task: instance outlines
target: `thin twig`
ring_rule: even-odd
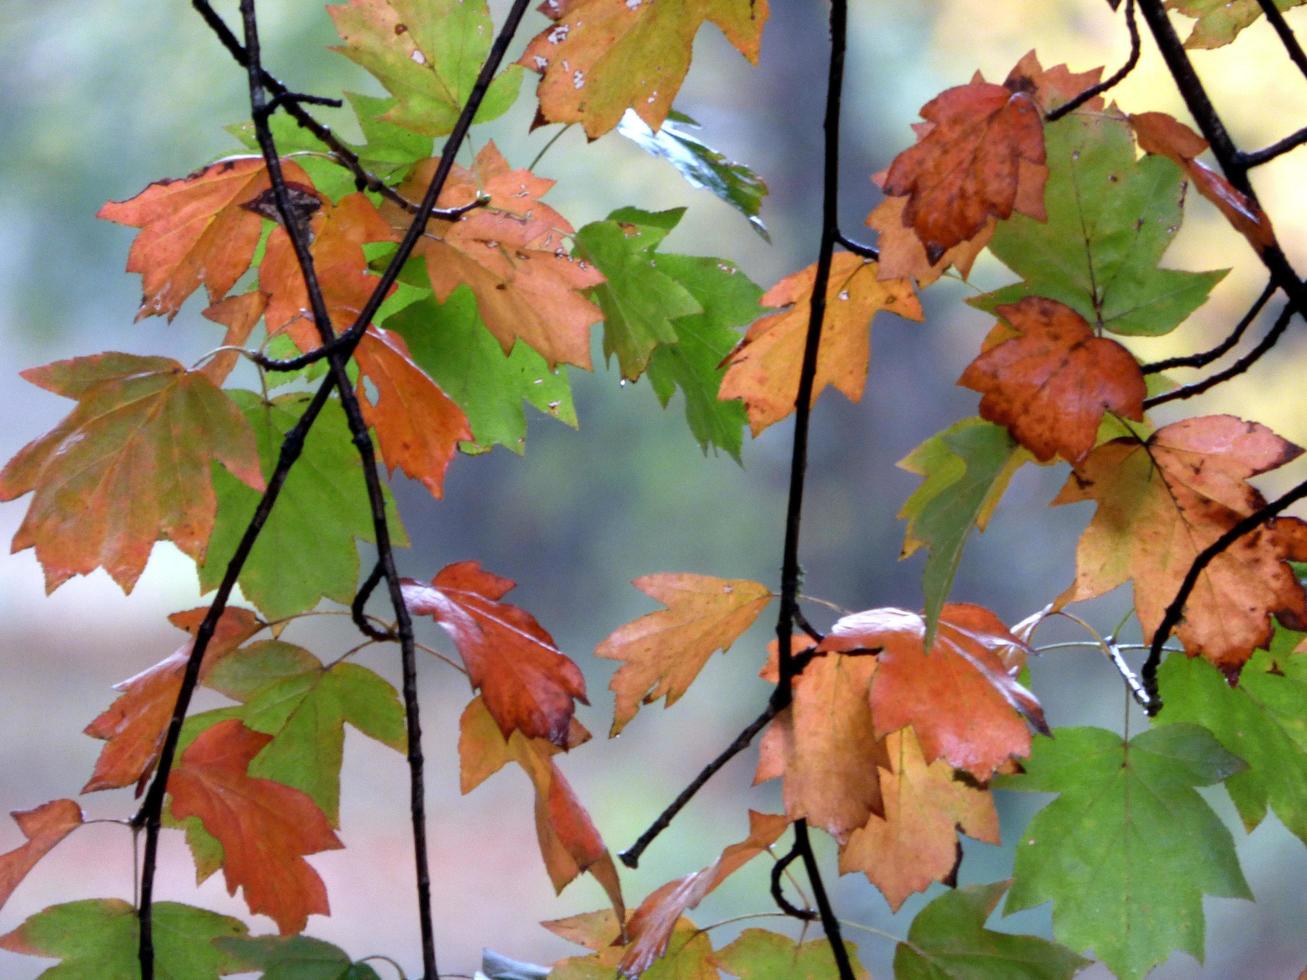
[[[1186,399],[1200,394],[1245,372],[1265,354],[1274,347],[1292,319],[1295,309],[1290,305],[1286,305],[1273,325],[1264,338],[1251,350],[1228,368],[1193,384],[1180,387],[1146,399],[1143,406],[1147,409],[1172,401]]]
[[[1279,37],[1288,55],[1303,75],[1307,78],[1307,56],[1274,0],[1257,0],[1267,19]]]
[[[351,617],[357,628],[366,636],[379,641],[392,640],[396,638],[393,631],[382,631],[371,624],[365,612],[365,607],[371,595],[383,577],[385,570],[382,563],[378,561],[356,594],[351,606]]]
[[[1120,646],[1116,642],[1114,636],[1110,635],[1103,638],[1102,648],[1118,671],[1130,694],[1146,712],[1151,704],[1151,699],[1136,674],[1132,671],[1121,652]]]
[[[1250,169],[1263,164],[1307,142],[1307,126],[1260,150],[1240,153],[1240,160],[1245,167]]]
[[[1173,357],[1142,365],[1140,369],[1142,374],[1146,375],[1183,367],[1195,368],[1202,367],[1218,359],[1233,348],[1277,290],[1274,280],[1269,279],[1261,294],[1226,338],[1217,345],[1207,351],[1190,355]]]
[[[784,884],[783,877],[787,866],[802,855],[797,841],[789,851],[773,865],[770,875],[770,891],[775,902],[785,915],[805,921],[812,921],[818,918],[818,913],[810,909],[800,908],[789,902],[784,895]]]
[[[853,239],[837,229],[835,239],[838,244],[847,250],[864,258],[878,262],[880,256],[879,249],[875,247]]]
[[[1280,497],[1239,521],[1195,557],[1176,595],[1166,609],[1162,620],[1153,636],[1148,656],[1141,670],[1144,688],[1150,699],[1149,716],[1155,716],[1162,707],[1157,685],[1157,674],[1165,641],[1182,617],[1184,607],[1200,576],[1211,562],[1240,538],[1273,518],[1297,501],[1307,497],[1307,480]]]
[[[1141,43],[1135,13],[1135,0],[1127,0],[1125,15],[1130,39],[1130,53],[1127,60],[1120,69],[1103,81],[1083,91],[1067,102],[1049,112],[1045,118],[1046,122],[1053,122],[1074,111],[1091,99],[1111,89],[1125,79],[1135,67],[1140,57]]]

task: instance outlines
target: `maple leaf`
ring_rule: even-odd
[[[200,622],[209,613],[206,606],[168,617],[175,625],[191,634],[191,638],[166,659],[114,686],[123,693],[84,729],[85,734],[105,741],[91,776],[82,789],[84,793],[136,784],[138,797],[155,767]],[[218,663],[264,626],[257,616],[244,609],[229,607],[222,612],[206,650],[200,673],[202,682]]]
[[[245,772],[253,758],[272,740],[270,736],[250,730],[234,719],[220,722],[201,733],[183,753],[169,780],[172,815],[177,818],[197,817],[223,847],[223,868],[229,894],[242,887],[250,912],[267,914],[274,919],[283,935],[301,932],[309,914],[329,914],[325,885],[303,855],[342,847],[327,818],[306,793],[273,781],[251,777]]]
[[[204,284],[210,304],[221,300],[248,268],[262,233],[262,217],[245,206],[271,187],[262,157],[238,157],[214,163],[180,180],[163,180],[152,183],[135,197],[122,202],[108,202],[98,211],[97,217],[142,229],[129,250],[127,271],[142,274],[144,295],[137,319],[155,314],[173,318],[189,295]],[[286,181],[308,183],[308,176],[293,161],[281,161]]]
[[[1108,412],[1142,421],[1146,385],[1137,361],[1129,351],[1113,340],[1096,336],[1092,327],[1076,311],[1056,301],[1039,297],[1028,297],[1015,304],[999,306],[995,311],[1012,329],[1000,324],[987,341],[984,350],[965,370],[957,383],[982,393],[980,413],[983,418],[1002,425],[1042,463],[1058,455],[1078,465],[1092,449],[1104,414]]]
[[[1010,881],[958,888],[943,893],[915,915],[907,939],[896,946],[893,975],[899,980],[1002,980],[1016,976],[1038,977],[1042,980],[1068,980],[1092,962],[1040,937],[998,932],[983,927],[1009,886]]]
[[[136,980],[141,976],[138,950],[139,922],[136,906],[120,899],[90,899],[51,906],[31,916],[16,929],[0,937],[0,948],[26,955],[61,959],[62,963],[43,972],[41,977],[56,978],[94,977],[98,980]],[[162,980],[208,980],[229,972],[227,958],[213,943],[218,940],[246,935],[247,927],[237,919],[175,902],[156,902],[152,908],[152,933],[155,957],[155,976]]]
[[[683,695],[715,650],[725,651],[754,621],[773,596],[766,586],[747,580],[731,580],[685,573],[664,573],[638,577],[632,584],[668,608],[642,617],[612,632],[594,651],[598,657],[623,661],[608,687],[617,695],[610,737],[616,736],[637,713],[641,704],[649,704],[665,695],[667,708]]]
[[[371,542],[374,534],[370,505],[345,416],[336,399],[329,400],[306,438],[300,458],[287,477],[280,496],[238,577],[243,595],[270,620],[282,619],[314,607],[323,596],[348,605],[354,596],[360,574],[355,538]],[[218,510],[205,561],[199,568],[200,586],[206,591],[218,585],[258,503],[259,495],[217,470],[213,481],[218,495]],[[253,429],[264,474],[271,475],[276,468],[283,437],[295,425],[312,396],[297,392],[266,401],[252,392],[236,390],[229,393]],[[382,486],[387,518],[395,544],[408,544],[388,487]]]
[[[925,623],[920,615],[891,607],[850,614],[837,621],[817,648],[818,652],[876,651],[876,669],[870,681],[869,704],[876,739],[911,724],[920,742],[927,763],[942,759],[984,781],[1009,758],[1028,754],[1030,739],[1023,717],[1040,731],[1048,731],[1038,701],[1011,676],[998,652],[1005,649],[1027,649],[991,611],[971,604],[951,603],[942,607],[937,638],[928,652],[924,647]]]
[[[1198,191],[1218,208],[1234,228],[1244,236],[1259,254],[1278,243],[1269,218],[1255,201],[1234,187],[1225,177],[1194,158],[1208,148],[1206,140],[1166,113],[1149,112],[1129,116],[1141,149],[1148,153],[1164,156],[1176,163],[1190,179]]]
[[[887,195],[867,217],[865,224],[876,231],[879,254],[878,277],[882,279],[913,279],[919,288],[924,288],[939,279],[951,265],[966,280],[975,260],[992,238],[997,221],[990,217],[974,235],[938,253],[933,261],[915,230],[903,218],[908,198]]]
[[[592,141],[615,127],[629,107],[653,130],[661,129],[690,66],[692,42],[705,20],[716,24],[733,46],[751,62],[758,62],[762,30],[770,12],[765,0],[567,0],[546,0],[540,10],[557,22],[532,39],[518,63],[542,75],[537,89],[540,117],[547,122],[580,122]]]
[[[550,980],[612,980],[619,976],[631,980],[639,975],[645,980],[719,980],[720,974],[715,963],[712,946],[705,931],[696,927],[690,919],[682,917],[675,924],[664,953],[643,972],[618,970],[628,950],[620,942],[618,921],[611,912],[587,913],[541,924],[564,938],[594,950],[589,956],[571,957],[555,963],[549,973]]]
[[[374,385],[377,393],[375,400],[369,397],[364,378],[360,378],[358,395],[365,420],[376,430],[383,458],[392,473],[397,466],[413,479],[420,480],[435,497],[442,498],[444,474],[460,440],[470,439],[473,434],[465,414],[412,359],[402,336],[372,325],[364,335],[354,355],[364,376]]]
[[[1199,273],[1161,268],[1158,264],[1182,225],[1185,185],[1178,167],[1161,157],[1137,159],[1128,121],[1117,111],[1072,114],[1047,128],[1046,147],[1049,176],[1044,198],[1048,218],[1043,222],[1017,214],[997,227],[989,250],[1024,280],[968,301],[992,313],[998,305],[1017,302],[1028,296],[1041,296],[1068,305],[1095,326],[1123,335],[1159,336],[1168,333],[1205,302],[1211,289],[1226,275],[1224,270]]]
[[[701,870],[666,883],[650,894],[633,913],[627,925],[629,942],[620,963],[620,972],[627,977],[638,977],[667,951],[669,941],[682,913],[697,906],[701,900],[738,869],[771,846],[789,826],[791,820],[788,816],[765,814],[749,810],[749,835],[745,840],[728,846],[714,862]]]
[[[17,848],[0,855],[0,908],[4,905],[21,882],[35,865],[73,830],[82,825],[84,818],[80,807],[71,798],[50,801],[30,810],[10,812],[12,817],[27,841]]]
[[[886,737],[885,752],[888,761],[879,774],[883,815],[872,814],[865,825],[852,831],[840,849],[840,873],[860,871],[881,891],[892,910],[897,911],[907,897],[937,881],[954,884],[961,853],[956,829],[986,843],[999,844],[998,816],[990,792],[956,780],[951,766],[940,760],[927,763],[916,735],[909,727]]]
[[[14,552],[33,547],[45,573],[47,593],[71,577],[103,567],[125,592],[130,592],[145,566],[156,539],[167,538],[198,562],[204,558],[217,509],[210,465],[219,460],[234,477],[258,491],[264,487],[248,425],[224,393],[205,376],[167,358],[108,353],[62,361],[21,372],[25,380],[77,402],[77,407],[47,434],[25,445],[0,472],[0,500],[10,500],[34,490],[33,501],[11,544]]]
[[[1238,34],[1263,14],[1263,9],[1258,0],[1166,0],[1165,8],[1177,10],[1188,17],[1195,18],[1196,22],[1184,45],[1189,48],[1216,48],[1231,43]],[[1305,0],[1274,0],[1276,7],[1283,12],[1301,4]]]
[[[345,723],[401,753],[407,745],[404,711],[394,687],[372,671],[354,663],[338,662],[328,667],[305,649],[277,640],[251,644],[215,663],[206,674],[205,685],[245,704],[239,718],[247,728],[273,737],[251,762],[248,775],[272,780],[305,792],[325,814],[333,827],[339,827],[339,786]]]
[[[262,976],[287,980],[380,980],[380,975],[365,962],[355,962],[345,951],[331,943],[308,936],[260,936],[219,938],[213,943],[231,961],[233,972],[262,970]]]
[[[426,0],[351,0],[327,8],[345,45],[332,48],[368,70],[395,96],[395,104],[380,117],[384,120],[428,136],[449,134],[470,94],[491,45],[492,23],[485,0]],[[513,65],[492,82],[475,116],[482,123],[503,114],[517,98],[523,72]]]
[[[1186,419],[1160,429],[1146,441],[1126,437],[1101,445],[1067,481],[1053,505],[1095,500],[1099,509],[1078,543],[1076,581],[1057,600],[1059,604],[1100,595],[1132,578],[1135,607],[1145,637],[1154,634],[1196,556],[1241,519],[1266,503],[1245,480],[1295,459],[1303,451],[1257,423],[1219,415]],[[1265,523],[1234,543],[1207,565],[1186,605],[1177,631],[1190,656],[1202,655],[1233,677],[1256,648],[1272,639],[1271,613],[1291,626],[1307,623],[1307,598],[1286,559],[1295,555],[1304,524],[1291,517]]]
[[[536,176],[528,170],[511,170],[492,140],[478,154],[471,173],[455,166],[441,196],[440,207],[464,206],[479,193],[489,196],[489,204],[465,214],[456,222],[432,221],[413,254],[425,258],[431,287],[442,302],[463,283],[475,293],[481,318],[508,355],[519,338],[540,353],[551,367],[561,362],[590,368],[589,327],[602,318],[599,310],[582,293],[602,281],[602,275],[587,263],[573,259],[563,246],[574,230],[562,215],[539,200],[554,182]],[[419,196],[434,173],[435,160],[420,165],[401,191]]]
[[[1146,731],[1125,743],[1117,733],[1095,728],[1058,728],[1056,739],[1039,739],[1019,776],[999,777],[1002,789],[1061,794],[1033,817],[1016,851],[1013,885],[1004,908],[1007,915],[1052,900],[1054,937],[1075,951],[1092,947],[1100,960],[1120,978],[1138,978],[1178,948],[1200,959],[1203,952],[1203,894],[1251,899],[1227,828],[1193,787],[1214,784],[1246,767],[1241,760],[1225,751],[1210,733],[1194,725],[1174,724]]]
[[[928,439],[895,465],[925,478],[896,514],[907,522],[900,559],[907,558],[924,546],[929,550],[923,574],[926,631],[924,643],[928,648],[934,641],[940,613],[952,585],[966,539],[973,525],[983,533],[1013,474],[1030,456],[1018,446],[1005,429],[977,418],[965,419]]]
[[[901,221],[914,229],[931,264],[938,262],[949,249],[976,236],[991,218],[1006,219],[1016,210],[1037,219],[1044,218],[1043,191],[1047,175],[1042,116],[1032,94],[1033,86],[1018,66],[1002,86],[985,82],[978,76],[967,85],[950,88],[923,106],[920,114],[930,125],[919,128],[919,141],[897,156],[886,174],[884,190],[887,195],[907,197]]]
[[[712,954],[713,963],[730,975],[745,980],[765,980],[784,976],[790,980],[824,980],[839,975],[830,942],[824,938],[801,942],[780,934],[756,928],[744,929],[733,942]],[[871,974],[857,961],[857,946],[845,940],[844,945],[857,980],[871,980]]]
[[[810,313],[810,303],[816,275],[816,264],[781,280],[761,298],[762,305],[786,308],[757,320],[730,356],[719,394],[720,399],[740,398],[744,400],[753,436],[789,415],[794,410]],[[862,396],[870,359],[869,323],[877,312],[887,311],[918,321],[924,314],[908,280],[879,281],[875,264],[850,253],[835,254],[826,299],[827,303],[813,391],[813,402],[827,385],[833,385],[856,403]]]
[[[401,581],[405,602],[412,613],[432,616],[452,638],[468,671],[472,687],[481,691],[487,707],[505,738],[518,729],[528,738],[544,738],[560,746],[566,746],[576,700],[587,703],[584,678],[576,664],[557,649],[550,634],[524,609],[499,601],[516,583],[483,570],[475,560],[446,565],[428,585],[409,578]]]
[[[202,314],[207,318],[228,328],[220,347],[242,347],[262,316],[268,299],[259,289],[239,295],[229,296],[205,309]],[[221,350],[206,362],[199,370],[209,378],[215,386],[221,386],[240,359],[241,353],[237,350]]]
[[[1307,842],[1307,727],[1303,720],[1303,707],[1307,702],[1307,657],[1289,652],[1304,638],[1302,634],[1278,628],[1271,652],[1259,651],[1245,664],[1236,687],[1231,687],[1224,676],[1201,659],[1171,656],[1164,661],[1158,675],[1160,688],[1165,691],[1165,707],[1156,720],[1161,724],[1187,722],[1204,726],[1228,750],[1247,762],[1249,767],[1228,777],[1224,784],[1249,833],[1263,821],[1269,804],[1289,831]]]

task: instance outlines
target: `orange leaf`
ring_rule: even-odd
[[[1218,208],[1234,228],[1244,236],[1259,254],[1278,243],[1269,218],[1255,201],[1234,187],[1226,178],[1195,158],[1209,147],[1206,140],[1171,116],[1160,112],[1148,112],[1128,116],[1139,144],[1145,152],[1168,157],[1184,170],[1198,191]]]
[[[467,668],[472,686],[481,691],[485,704],[506,739],[517,729],[529,738],[543,738],[566,748],[576,699],[586,704],[584,677],[574,662],[555,648],[553,639],[526,610],[499,601],[516,583],[484,571],[475,560],[446,565],[428,585],[404,578],[402,587],[407,607],[415,614],[430,614],[450,635]]]
[[[1099,82],[1103,70],[1101,66],[1078,73],[1073,73],[1063,64],[1044,69],[1038,59],[1035,51],[1031,50],[1017,63],[1009,74],[1007,85],[1011,87],[1016,79],[1024,79],[1029,85],[1035,99],[1043,111],[1047,113]],[[1081,111],[1099,111],[1104,107],[1104,99],[1100,96],[1096,96],[1083,105]]]
[[[665,953],[673,931],[682,913],[697,906],[701,900],[743,865],[772,845],[789,826],[791,820],[788,816],[765,814],[749,810],[750,831],[746,840],[728,846],[713,863],[699,871],[667,883],[650,894],[633,914],[628,923],[629,945],[620,964],[623,976],[636,977],[651,966],[653,961]]]
[[[203,283],[206,288],[210,304],[222,299],[247,269],[262,232],[261,214],[244,206],[257,201],[270,184],[262,158],[244,157],[217,162],[182,179],[157,181],[128,201],[105,203],[97,217],[142,229],[130,248],[127,270],[143,274],[143,300],[136,319],[151,315],[165,315],[171,321],[189,295]],[[301,167],[290,161],[281,162],[287,180],[309,183]]]
[[[900,278],[915,280],[919,289],[934,283],[951,264],[965,280],[975,260],[995,232],[996,220],[990,217],[975,235],[940,253],[933,263],[927,255],[925,247],[915,231],[902,220],[907,201],[904,197],[886,196],[867,217],[866,224],[878,233],[877,243],[880,255],[877,277],[883,280]]]
[[[1028,755],[1031,738],[1021,715],[1041,731],[1048,732],[1041,709],[1034,697],[1009,674],[998,651],[1009,647],[1026,648],[992,612],[973,604],[949,603],[942,607],[936,640],[929,651],[924,650],[925,620],[918,614],[888,607],[851,614],[836,622],[818,651],[879,650],[877,670],[870,683],[869,705],[877,739],[909,725],[915,729],[928,763],[940,758],[983,781],[1011,757]]]
[[[589,329],[603,314],[582,292],[604,281],[601,273],[583,261],[573,260],[564,247],[574,229],[559,213],[538,200],[554,184],[525,170],[511,170],[492,140],[479,153],[471,173],[455,166],[439,202],[443,208],[467,204],[480,192],[490,197],[489,205],[467,213],[457,222],[432,221],[414,253],[425,258],[432,289],[442,302],[462,283],[475,293],[481,318],[507,355],[520,338],[551,364],[567,363],[590,369]],[[420,165],[404,189],[419,196],[435,169],[435,160]]]
[[[115,686],[122,694],[84,729],[86,735],[106,741],[90,778],[82,789],[83,793],[137,784],[138,797],[155,766],[199,624],[208,611],[207,606],[169,616],[171,622],[190,633],[192,637],[164,660]],[[222,614],[207,648],[201,668],[201,680],[213,665],[262,628],[264,624],[251,611],[228,607]]]
[[[31,810],[10,812],[27,841],[23,845],[0,856],[0,908],[4,905],[21,882],[34,866],[69,833],[82,824],[84,818],[80,807],[72,799],[60,799],[45,803]]]
[[[867,697],[870,683],[878,665],[875,656],[827,655],[814,658],[794,681],[792,704],[775,718],[763,735],[755,784],[783,775],[783,796],[786,814],[793,820],[804,818],[842,842],[850,831],[865,824],[870,814],[883,811],[876,766],[888,764],[883,747],[874,730]]]
[[[663,573],[639,577],[632,584],[669,608],[648,614],[612,632],[594,651],[597,657],[624,661],[608,685],[616,695],[615,714],[609,736],[616,736],[640,708],[666,695],[666,707],[674,703],[684,694],[715,649],[725,651],[753,622],[772,596],[762,584],[746,580],[729,580],[685,573]]]
[[[1074,464],[1083,460],[1093,447],[1102,417],[1108,411],[1142,421],[1146,386],[1137,361],[1125,348],[1111,339],[1096,337],[1093,328],[1074,310],[1054,300],[1028,296],[1017,303],[997,307],[995,311],[1015,329],[1018,335],[987,347],[966,369],[957,383],[982,393],[980,416],[1008,428],[1015,439],[1043,462],[1057,454]]]
[[[301,932],[309,914],[330,914],[325,885],[303,855],[342,847],[327,818],[307,794],[271,780],[251,778],[246,773],[249,763],[273,737],[244,728],[240,721],[232,718],[209,727],[194,740],[170,775],[171,813],[178,819],[198,817],[206,830],[222,844],[224,877],[230,894],[242,887],[250,912],[270,915],[283,935]]]
[[[363,374],[376,386],[377,396],[375,403],[369,399],[363,377],[359,381],[359,399],[365,420],[375,429],[385,463],[393,471],[398,466],[410,477],[421,481],[436,498],[443,496],[443,476],[460,440],[472,439],[472,432],[465,414],[411,358],[404,340],[400,335],[370,325],[356,350],[355,357]]]
[[[884,801],[884,816],[872,815],[865,826],[853,831],[840,851],[839,873],[861,871],[883,893],[892,910],[897,911],[909,894],[925,890],[933,881],[953,885],[961,853],[957,830],[993,845],[1000,842],[998,818],[990,792],[957,781],[950,766],[938,760],[928,765],[912,728],[887,736],[886,747],[891,765],[880,772],[881,791]]]
[[[1264,497],[1245,480],[1294,460],[1303,450],[1257,423],[1221,415],[1187,419],[1160,429],[1145,442],[1123,437],[1098,447],[1064,485],[1054,505],[1095,499],[1099,509],[1078,543],[1076,581],[1058,600],[1059,604],[1095,597],[1132,578],[1136,610],[1146,639],[1151,639],[1196,555],[1241,519],[1264,505]],[[1307,628],[1307,599],[1286,559],[1296,556],[1304,524],[1291,517],[1268,522],[1238,540],[1208,565],[1185,606],[1178,633],[1189,656],[1201,655],[1233,677],[1253,652],[1271,641],[1273,613],[1293,629]]]
[[[236,296],[230,296],[207,308],[202,312],[206,318],[226,326],[227,331],[220,345],[226,347],[240,347],[247,340],[264,311],[267,298],[261,291],[256,290]],[[213,356],[200,370],[217,386],[221,386],[242,355],[237,351],[225,350]]]
[[[130,592],[146,563],[155,541],[166,537],[197,561],[203,558],[218,507],[212,484],[211,462],[220,460],[232,474],[257,490],[264,487],[254,436],[242,413],[203,373],[188,371],[171,359],[114,353],[62,361],[21,372],[25,379],[47,390],[77,400],[77,406],[55,429],[21,449],[0,473],[0,501],[35,491],[31,505],[13,540],[13,551],[35,547],[50,592],[72,576],[103,567],[125,592]]]
[[[985,82],[978,77],[969,84],[948,89],[920,109],[929,126],[919,129],[919,141],[897,156],[886,174],[885,193],[908,198],[902,219],[919,236],[931,264],[937,263],[947,250],[976,236],[991,218],[1007,219],[1014,209],[1043,221],[1043,187],[1047,177],[1041,112],[1032,95],[1033,83],[1015,69],[1003,86]]]
[[[718,394],[719,400],[744,399],[753,436],[789,415],[795,408],[816,273],[816,264],[779,282],[761,298],[761,305],[786,308],[757,320],[726,360],[728,366]],[[834,256],[813,393],[813,402],[827,385],[833,385],[853,401],[861,399],[870,359],[869,324],[875,313],[885,310],[916,321],[922,318],[921,308],[908,280],[879,281],[876,264],[846,252]]]

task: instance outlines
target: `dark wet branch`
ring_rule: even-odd
[[[1045,118],[1047,122],[1053,122],[1074,111],[1090,100],[1110,90],[1126,78],[1134,69],[1139,59],[1141,51],[1141,42],[1136,17],[1135,0],[1127,0],[1125,16],[1130,40],[1130,52],[1126,62],[1113,74],[1101,82],[1083,91],[1069,101],[1049,112]]]
[[[1264,14],[1284,46],[1288,55],[1300,72],[1307,78],[1307,55],[1298,41],[1280,9],[1273,0],[1257,0]]]
[[[1273,281],[1268,281],[1261,294],[1226,338],[1217,345],[1207,351],[1191,355],[1179,356],[1141,365],[1141,372],[1145,375],[1161,372],[1177,368],[1197,368],[1202,367],[1218,359],[1234,347],[1277,290]]]
[[[1260,150],[1248,152],[1240,154],[1240,159],[1244,167],[1249,169],[1266,163],[1290,151],[1307,142],[1307,126]]]

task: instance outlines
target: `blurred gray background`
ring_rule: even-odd
[[[586,670],[593,704],[581,716],[598,737],[561,764],[614,851],[627,847],[652,817],[761,707],[769,687],[756,678],[772,612],[725,656],[715,656],[682,703],[646,708],[618,741],[607,742],[612,665],[589,654],[610,630],[653,607],[627,581],[653,571],[689,571],[777,583],[791,427],[782,423],[744,447],[744,465],[698,452],[675,402],[663,412],[645,383],[623,386],[602,365],[596,338],[596,374],[572,373],[581,429],[533,416],[524,459],[502,451],[453,461],[444,502],[399,479],[395,488],[414,547],[400,556],[403,573],[427,579],[446,563],[471,557],[521,584],[508,598],[530,610]],[[7,0],[0,11],[0,332],[8,357],[0,378],[0,459],[48,429],[70,405],[18,379],[21,368],[106,349],[169,354],[189,363],[220,339],[195,298],[171,326],[156,318],[133,325],[140,280],[121,273],[134,231],[93,219],[104,200],[130,197],[155,178],[183,175],[235,147],[220,127],[246,116],[244,78],[185,3],[122,5]],[[711,26],[702,31],[678,106],[704,123],[703,139],[756,169],[772,186],[763,213],[775,243],[767,247],[735,213],[613,133],[589,146],[577,130],[565,134],[538,170],[560,182],[547,199],[578,227],[620,206],[690,208],[664,250],[727,257],[764,288],[816,258],[827,5],[797,0],[774,9],[757,69],[746,64]],[[856,406],[829,391],[815,410],[803,550],[806,592],[850,608],[920,604],[920,558],[897,563],[903,528],[894,515],[918,480],[892,465],[923,439],[975,409],[975,395],[952,386],[989,324],[959,301],[969,287],[943,282],[927,292],[925,324],[878,318],[866,398]],[[192,565],[170,545],[160,544],[132,596],[124,597],[102,573],[70,582],[47,598],[31,551],[0,558],[0,767],[6,811],[76,794],[101,745],[78,732],[113,696],[109,686],[166,656],[182,638],[164,616],[200,603]],[[1115,67],[1126,55],[1125,31],[1102,2],[949,0],[945,3],[856,3],[846,91],[842,222],[855,236],[878,197],[867,178],[909,143],[918,106],[978,70],[997,80],[1032,46],[1045,64]],[[528,781],[506,770],[465,798],[458,795],[456,729],[468,691],[462,678],[431,658],[421,664],[439,960],[443,970],[470,975],[484,946],[543,963],[576,951],[535,923],[603,906],[602,892],[586,876],[555,899],[537,854]],[[328,882],[334,913],[308,929],[359,956],[381,952],[417,969],[404,770],[401,758],[352,732],[347,738],[342,817],[346,849],[311,858]],[[1206,794],[1232,826],[1257,904],[1208,898],[1207,965],[1177,954],[1157,977],[1293,977],[1307,962],[1301,922],[1307,854],[1273,817],[1246,836],[1221,790]],[[1017,477],[987,534],[971,542],[953,592],[1014,622],[1045,604],[1071,580],[1075,539],[1090,509],[1048,510],[1063,470],[1028,468]],[[1306,92],[1262,23],[1225,51],[1197,55],[1237,141],[1257,147],[1299,126]],[[623,881],[632,905],[664,880],[700,868],[746,832],[745,809],[779,807],[775,785],[751,789],[751,753],[720,774]],[[1192,325],[1142,349],[1149,358],[1211,343],[1242,311],[1263,282],[1248,248],[1193,194],[1186,227],[1166,261],[1185,268],[1236,267]],[[40,865],[0,914],[0,931],[53,902],[99,896],[131,897],[131,844],[121,826],[81,829]],[[263,4],[266,63],[296,90],[381,92],[359,68],[324,49],[337,38],[318,4]],[[1093,651],[1056,651],[1034,664],[1035,685],[1053,724],[1123,725],[1123,697],[1116,676]],[[1278,359],[1206,399],[1202,410],[1239,412],[1305,444],[1299,340],[1291,338]],[[872,974],[889,976],[894,942],[929,895],[912,899],[896,917],[863,878],[833,881],[834,901]],[[1290,156],[1258,173],[1258,187],[1299,268],[1307,268],[1307,239]],[[180,835],[165,835],[160,896],[243,915],[216,876],[197,891]],[[699,925],[772,909],[761,859],[692,913]],[[492,136],[514,165],[525,166],[554,131],[527,132],[533,105],[526,96],[508,117],[474,133],[476,147]],[[1117,95],[1127,109],[1180,109],[1147,39],[1143,64]],[[325,657],[339,655],[357,636],[324,616],[286,634]],[[968,843],[962,882],[992,881],[1009,873],[1010,849]],[[1000,800],[1008,845],[1042,799],[1004,794]],[[125,817],[134,804],[124,790],[83,799],[88,815]],[[0,952],[0,977],[33,978],[47,963]],[[1122,591],[1083,611],[1110,630],[1129,601]],[[1048,906],[997,924],[1048,933]],[[0,534],[7,542],[27,507],[25,499],[0,507]],[[1012,278],[985,258],[972,278],[984,289]],[[790,929],[776,917],[715,928],[718,946],[746,924]],[[362,661],[394,679],[390,654],[372,651]],[[4,824],[0,851],[20,842],[16,827]],[[545,22],[533,13],[517,49]],[[1040,642],[1078,637],[1050,626]],[[449,649],[428,621],[422,639]],[[1302,465],[1266,490],[1303,478]],[[343,112],[328,121],[352,132]]]

